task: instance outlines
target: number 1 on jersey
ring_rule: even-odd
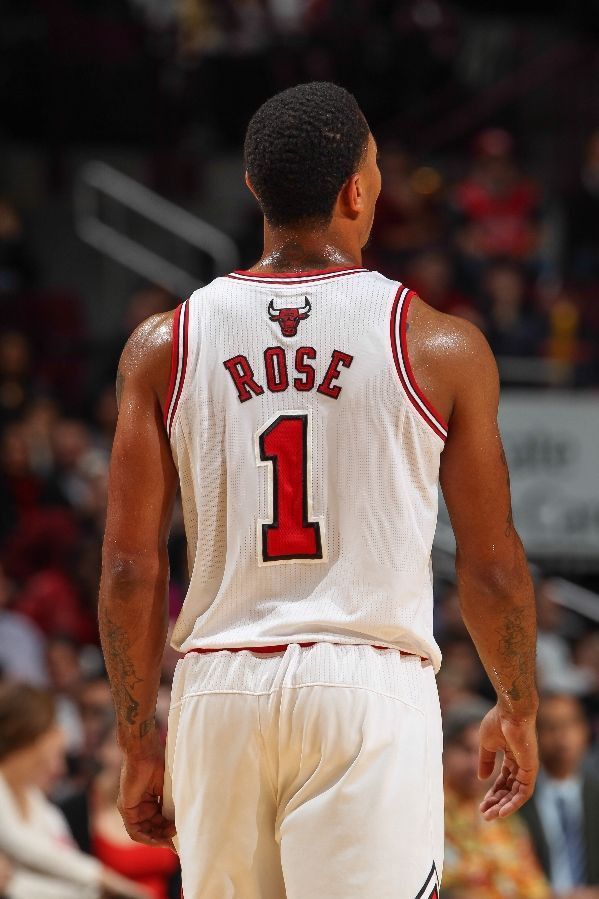
[[[282,413],[271,419],[256,434],[256,456],[258,465],[267,465],[269,470],[269,521],[258,521],[258,542],[259,564],[300,561],[323,561],[323,537],[324,525],[321,519],[315,518],[312,511],[312,466],[311,462],[312,444],[310,413],[292,411]]]

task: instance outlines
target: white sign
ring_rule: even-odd
[[[559,392],[526,392],[505,392],[500,407],[500,424],[511,475],[514,521],[531,560],[577,563],[584,567],[599,569],[599,399],[596,395]],[[450,538],[447,511],[441,501],[437,540],[441,548],[449,548]]]

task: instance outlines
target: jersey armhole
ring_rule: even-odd
[[[448,425],[420,388],[415,378],[408,354],[407,333],[407,322],[409,307],[412,299],[416,296],[415,292],[400,284],[392,306],[390,325],[390,339],[394,359],[401,386],[409,401],[422,418],[444,443],[447,437]]]
[[[188,301],[184,301],[176,309],[173,316],[172,335],[171,369],[168,389],[164,407],[163,420],[169,439],[171,435],[173,420],[178,406],[182,391],[187,367],[188,345],[188,320],[189,316]]]

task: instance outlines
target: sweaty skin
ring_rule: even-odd
[[[410,306],[408,348],[417,381],[449,425],[449,436],[441,458],[441,482],[458,545],[456,566],[463,617],[497,693],[497,704],[481,724],[480,776],[491,775],[498,750],[504,753],[502,770],[480,807],[486,818],[506,817],[531,796],[538,768],[535,726],[537,703],[534,670],[536,627],[532,586],[521,543],[512,523],[508,471],[497,424],[499,385],[496,365],[487,343],[478,330],[465,321],[441,314],[416,299]],[[99,607],[101,637],[116,708],[119,741],[125,754],[118,805],[130,836],[143,843],[170,845],[175,826],[163,817],[161,807],[165,755],[153,722],[166,632],[168,573],[167,539],[178,480],[162,418],[170,371],[172,313],[151,317],[134,332],[122,353],[117,379],[119,414],[112,454]],[[265,253],[253,271],[274,272],[361,266],[361,250],[368,238],[381,182],[372,136],[359,170],[341,189],[329,224],[282,230],[265,225]]]

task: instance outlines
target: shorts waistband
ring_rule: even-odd
[[[235,652],[249,651],[253,653],[266,654],[281,652],[285,652],[290,645],[297,645],[303,648],[315,646],[320,641],[313,641],[309,642],[290,643],[267,646],[220,647],[207,647],[191,649],[186,652],[185,656],[192,654],[208,654],[222,651]],[[404,650],[393,650],[400,653],[401,656],[416,656],[426,663],[429,659]],[[391,647],[378,645],[376,644],[357,644],[360,645],[369,645],[378,650],[394,649]],[[331,641],[325,641],[334,645],[354,645],[352,644],[342,644]]]

